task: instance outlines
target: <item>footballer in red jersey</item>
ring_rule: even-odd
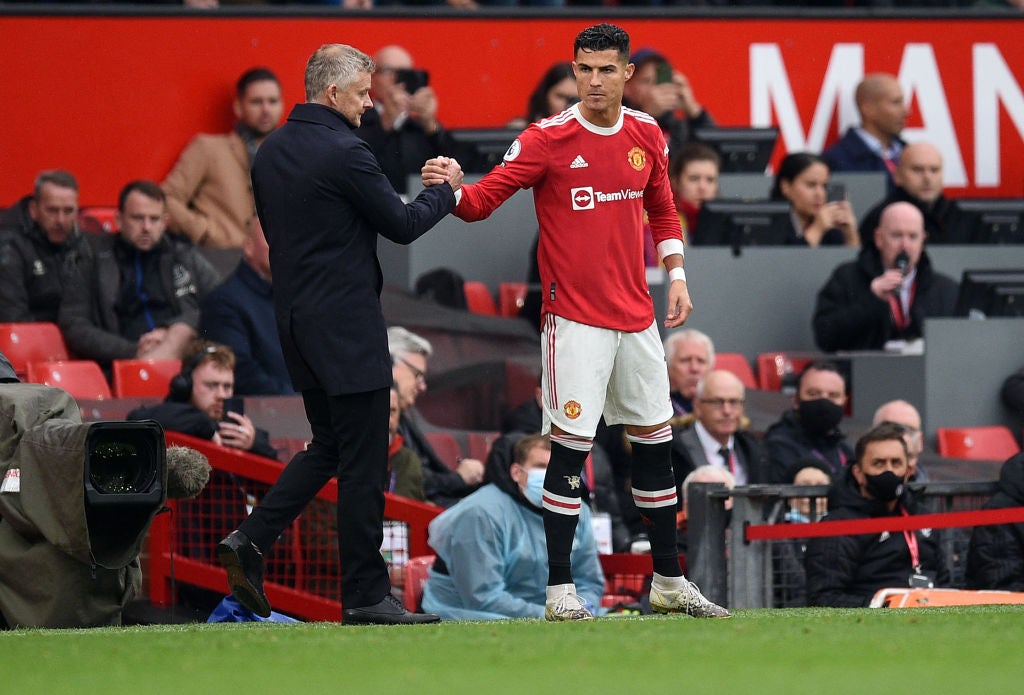
[[[551,434],[551,457],[544,481],[542,503],[549,567],[545,618],[558,621],[591,619],[597,609],[583,604],[576,593],[569,558],[582,499],[581,472],[602,414],[608,424],[623,424],[632,450],[632,493],[650,538],[654,572],[650,599],[655,612],[682,612],[699,617],[727,617],[729,612],[706,599],[682,574],[676,551],[675,512],[678,497],[670,460],[672,414],[665,358],[646,281],[644,258],[644,211],[648,215],[654,242],[670,277],[666,328],[682,325],[692,310],[683,268],[683,239],[667,176],[667,146],[655,118],[622,106],[623,87],[633,74],[628,33],[615,25],[601,24],[583,30],[575,39],[573,67],[580,103],[528,127],[512,144],[502,162],[477,183],[462,186],[454,214],[467,222],[484,219],[518,190],[532,187],[540,230],[538,256],[543,298],[542,379],[544,426]],[[449,159],[429,160],[422,170],[425,186],[447,181]]]

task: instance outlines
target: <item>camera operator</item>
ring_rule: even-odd
[[[247,451],[273,459],[277,459],[277,452],[271,445],[267,431],[255,427],[250,419],[241,413],[241,400],[233,401],[235,355],[227,346],[205,341],[196,341],[183,363],[182,372],[171,381],[169,394],[163,402],[153,406],[142,406],[128,413],[127,420],[156,420],[166,429],[210,440],[218,444]]]
[[[428,84],[430,75],[424,70],[415,69],[412,57],[404,48],[391,44],[379,50],[373,59],[377,67],[371,78],[370,96],[375,108],[365,111],[354,133],[369,144],[383,171],[397,192],[406,193],[408,175],[418,175],[424,160],[441,155],[451,155],[451,142],[437,118],[438,102],[435,92]]]

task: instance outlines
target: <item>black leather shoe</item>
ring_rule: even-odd
[[[389,593],[383,600],[374,605],[364,607],[343,609],[342,620],[343,624],[379,624],[383,625],[396,624],[419,624],[440,622],[440,617],[432,614],[408,612],[400,601]]]
[[[216,551],[219,562],[226,568],[230,591],[244,607],[261,617],[269,617],[271,613],[271,606],[263,590],[264,562],[262,552],[243,532],[237,530],[232,532],[217,545]]]

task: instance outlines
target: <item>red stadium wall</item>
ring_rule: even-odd
[[[43,168],[66,167],[80,176],[83,204],[111,204],[121,184],[137,176],[161,180],[193,133],[228,130],[233,80],[250,65],[265,64],[280,74],[288,104],[302,99],[302,72],[309,53],[324,42],[349,42],[371,53],[387,43],[402,43],[428,71],[440,96],[442,121],[451,127],[498,126],[522,111],[531,87],[550,63],[570,58],[574,33],[592,20],[579,18],[406,18],[334,17],[52,17],[0,16],[0,42],[5,53],[0,73],[0,163],[0,205],[7,205],[29,190],[34,173]],[[938,143],[944,152],[954,195],[1024,196],[1024,19],[844,19],[623,18],[615,20],[631,32],[635,46],[658,46],[688,75],[699,97],[722,125],[781,124],[787,150],[816,149],[834,140],[852,115],[850,92],[862,74],[882,70],[898,74],[913,99],[909,135]]]

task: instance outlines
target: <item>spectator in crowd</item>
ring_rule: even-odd
[[[450,620],[479,620],[509,618],[543,618],[545,614],[545,588],[547,581],[547,556],[542,513],[543,480],[551,454],[549,438],[545,435],[528,435],[517,441],[510,465],[488,468],[487,484],[438,516],[429,525],[430,544],[437,551],[437,558],[424,587],[423,609]],[[573,545],[572,556],[578,594],[597,608],[604,592],[604,582],[588,506],[583,505]]]
[[[905,143],[900,136],[906,122],[908,111],[902,87],[894,75],[883,73],[873,73],[864,77],[855,90],[855,102],[861,121],[860,125],[849,128],[842,138],[823,152],[822,157],[830,169],[835,172],[880,172],[886,174],[890,189],[893,185],[893,177]]]
[[[767,455],[758,438],[743,429],[745,425],[745,389],[741,381],[729,371],[712,370],[698,382],[693,415],[679,420],[679,426],[674,420],[672,450],[674,472],[678,486],[691,471],[708,464],[729,471],[738,485],[758,484],[769,482],[769,463]]]
[[[847,199],[828,201],[828,189],[830,174],[829,166],[817,155],[805,152],[788,154],[780,164],[771,193],[772,199],[789,201],[791,207],[790,216],[791,224],[780,231],[778,243],[810,246],[833,245],[860,246],[853,208]]]
[[[246,237],[246,223],[253,213],[254,204],[250,180],[250,170],[253,158],[266,136],[280,125],[283,109],[281,87],[276,75],[267,68],[257,67],[246,71],[237,82],[233,110],[237,121],[233,132],[221,135],[199,134],[191,140],[162,184],[167,197],[171,229],[185,235],[198,245],[221,248],[241,247]]]
[[[688,328],[669,333],[664,342],[670,386],[670,397],[675,417],[693,412],[693,401],[696,394],[698,384],[713,366],[715,359],[715,351],[713,343],[709,336],[696,329]]]
[[[238,410],[240,404],[237,400],[232,402],[234,382],[235,356],[229,347],[205,341],[196,341],[183,361],[182,371],[172,379],[168,396],[160,404],[139,407],[127,413],[127,420],[156,420],[166,429],[210,440],[217,444],[245,451],[276,460],[277,452],[271,445],[267,431],[255,427],[251,420]]]
[[[77,181],[71,173],[61,170],[46,170],[37,176],[32,194],[21,199],[6,215],[0,224],[0,322],[57,322],[63,289],[69,274],[91,256],[92,250],[87,238],[78,231],[77,222],[79,189]]]
[[[790,510],[786,517],[787,521],[794,523],[806,523],[820,519],[827,512],[827,497],[818,498],[802,497],[803,498],[789,498]],[[830,485],[832,478],[825,469],[827,467],[814,457],[810,457],[797,464],[798,472],[792,481],[792,485],[809,486]]]
[[[512,129],[523,129],[530,124],[563,111],[578,100],[576,85],[571,62],[557,62],[546,71],[528,98],[525,116],[515,118],[508,122],[506,127]]]
[[[862,249],[857,259],[838,266],[818,294],[812,319],[815,342],[823,351],[852,350],[881,350],[890,341],[912,341],[922,337],[924,318],[954,315],[959,285],[950,278],[934,270],[924,249],[925,239],[923,216],[918,208],[907,202],[891,203],[882,213],[872,244]]]
[[[908,202],[918,208],[923,215],[925,232],[929,243],[970,243],[969,235],[958,224],[958,216],[955,206],[943,194],[943,165],[941,152],[934,146],[924,141],[906,145],[901,155],[899,163],[894,173],[895,186],[891,193],[865,215],[861,222],[859,230],[862,245],[869,245],[873,240],[874,230],[878,228],[881,212],[893,202]]]
[[[389,437],[388,460],[388,472],[385,490],[393,494],[419,501],[426,501],[422,463],[418,455],[405,445],[404,438],[399,430],[401,411],[397,387],[392,386],[390,393]]]
[[[699,243],[699,233],[697,229],[698,214],[703,203],[717,197],[721,162],[720,157],[714,149],[702,143],[690,142],[683,146],[670,162],[669,177],[675,196],[675,204],[683,225],[684,239],[690,243]]]
[[[416,398],[427,390],[428,359],[432,353],[432,347],[426,339],[401,327],[390,327],[388,331],[388,341],[392,362],[393,379],[398,392],[401,411],[399,430],[407,446],[419,456],[422,462],[425,494],[428,500],[441,506],[448,507],[477,488],[483,480],[484,464],[477,459],[465,458],[455,463],[454,468],[439,457],[417,424],[421,417],[415,409]]]
[[[450,153],[451,145],[447,133],[437,118],[438,98],[432,87],[427,84],[427,72],[415,68],[411,54],[401,46],[389,45],[380,49],[374,57],[377,68],[372,77],[370,96],[374,106],[363,115],[355,134],[369,145],[388,179],[399,193],[406,193],[408,176],[419,173],[424,161],[430,157]]]
[[[221,281],[218,274],[191,243],[166,234],[167,216],[165,195],[157,184],[138,179],[127,184],[120,192],[116,219],[120,233],[97,236],[95,257],[72,275],[64,289],[58,323],[70,350],[82,358],[95,360],[107,367],[115,359],[181,359],[197,332],[201,299]]]
[[[785,412],[779,421],[770,426],[765,435],[764,442],[771,463],[770,482],[791,484],[802,469],[807,467],[807,457],[815,458],[834,480],[846,466],[853,453],[839,427],[847,400],[845,379],[834,363],[826,361],[814,361],[805,366],[798,377],[793,409]]]
[[[278,336],[272,297],[272,281],[269,257],[269,248],[259,219],[254,213],[247,222],[247,234],[242,246],[243,255],[234,273],[205,297],[201,303],[199,331],[203,338],[229,346],[235,354],[235,392],[239,395],[284,395],[294,393]]]
[[[681,502],[680,509],[677,514],[677,543],[680,554],[686,554],[688,547],[688,519],[689,509],[687,496],[691,483],[724,483],[730,491],[736,484],[735,478],[728,469],[708,464],[704,464],[689,472],[682,481],[680,485]],[[724,505],[726,510],[732,510],[732,497],[725,499]]]
[[[902,428],[907,445],[908,457],[908,482],[927,482],[927,476],[925,472],[919,465],[919,460],[924,448],[924,438],[920,413],[913,405],[904,400],[892,400],[881,405],[876,411],[873,417],[872,426],[877,426],[884,423],[890,423]]]
[[[861,534],[809,539],[806,552],[807,592],[809,605],[845,607],[867,606],[876,592],[881,588],[914,586],[919,587],[948,585],[948,572],[935,533],[925,530]],[[908,476],[906,444],[900,428],[885,423],[869,431],[857,441],[855,461],[837,476],[830,490],[827,520],[848,520],[904,516],[918,513],[917,501],[905,485]]]
[[[966,576],[968,588],[1014,591],[1024,591],[1024,523],[977,526],[972,531],[967,558]],[[1024,506],[1024,451],[1011,457],[1001,466],[997,491],[985,505],[983,509],[1000,509]]]
[[[626,82],[623,95],[623,104],[627,107],[642,111],[656,118],[661,126],[671,154],[677,154],[685,144],[695,139],[694,133],[697,128],[716,126],[714,120],[697,99],[686,75],[675,69],[664,55],[649,47],[642,47],[632,54],[629,60],[635,67],[632,77]]]

